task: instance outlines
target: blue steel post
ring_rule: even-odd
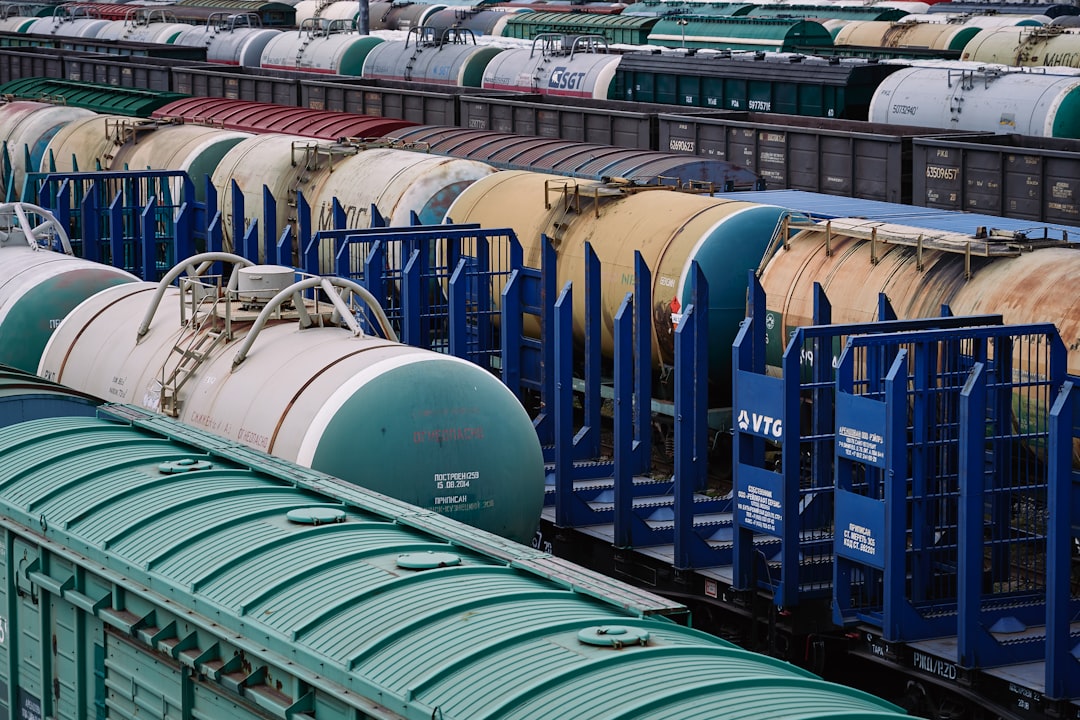
[[[260,246],[259,239],[259,222],[258,218],[253,218],[250,224],[246,225],[242,240],[236,243],[236,253],[257,264],[260,264],[259,250]]]
[[[384,228],[388,226],[388,223],[373,202],[369,207],[369,216],[370,220],[369,225],[370,228]]]
[[[296,263],[293,250],[293,231],[291,225],[287,225],[283,229],[278,239],[274,257],[277,264],[290,267],[294,267]]]
[[[652,339],[653,333],[651,313],[652,306],[651,279],[651,272],[639,251],[635,251],[634,293],[636,298],[634,307],[635,331],[635,361],[637,377],[634,401],[635,433],[636,446],[634,471],[638,473],[647,471],[651,464],[652,429],[651,424],[652,372]]]
[[[475,326],[476,338],[476,357],[477,361],[490,355],[489,351],[494,349],[493,329],[489,312],[492,306],[491,291],[491,277],[489,273],[492,267],[490,242],[485,234],[478,234],[475,239],[474,250],[475,254],[474,267],[475,282],[464,282],[468,277],[467,271],[469,263],[465,261],[466,268],[462,270],[463,280],[462,289],[466,294],[471,290],[474,294],[474,304],[476,308]],[[460,242],[446,242],[447,246],[457,247]],[[490,360],[484,363],[485,369],[490,369]],[[434,245],[429,242],[428,246],[429,254]],[[432,258],[429,262],[429,268],[435,264]],[[464,324],[464,311],[462,316]]]
[[[514,268],[501,292],[500,314],[502,370],[501,377],[504,384],[520,399],[522,386],[521,370],[522,314],[521,289],[522,278],[520,269]]]
[[[65,180],[61,184],[55,198],[51,203],[50,208],[60,224],[66,228],[71,227],[71,181]],[[39,201],[37,204],[44,204]]]
[[[467,274],[468,261],[462,257],[454,269],[449,282],[448,302],[449,328],[449,353],[453,356],[464,359],[468,359],[469,349],[466,318],[467,312],[468,279]]]
[[[14,198],[12,197],[13,187],[13,171],[9,153],[8,142],[5,138],[0,145],[0,152],[2,152],[2,157],[0,157],[0,178],[5,189],[5,202],[11,202]]]
[[[888,297],[885,293],[878,293],[878,304],[877,319],[880,321],[893,321],[899,319]]]
[[[554,306],[552,314],[554,335],[554,354],[555,365],[553,375],[555,394],[550,398],[554,403],[555,466],[556,488],[555,509],[556,527],[569,527],[574,525],[573,511],[574,501],[573,454],[572,444],[573,434],[573,373],[572,369],[573,349],[573,300],[572,285],[567,282]]]
[[[937,427],[936,418],[927,400],[932,381],[933,368],[930,363],[931,359],[923,346],[916,345],[912,374],[913,392],[911,455],[911,516],[911,577],[910,596],[912,601],[917,603],[928,599],[931,593],[928,580],[935,575],[929,558],[933,551],[934,534],[938,519],[934,514],[936,505],[933,501],[933,484],[936,473],[933,465],[935,456],[932,451],[935,444],[931,430]]]
[[[634,444],[632,407],[633,397],[633,308],[634,296],[627,292],[615,315],[613,331],[614,338],[613,361],[614,365],[613,436],[614,471],[614,543],[616,547],[628,548],[634,546],[633,487],[634,465],[632,458]]]
[[[426,339],[422,335],[420,306],[422,282],[420,268],[419,250],[413,250],[409,257],[402,271],[401,290],[401,341],[407,344],[418,347],[426,347]]]
[[[217,252],[222,251],[223,239],[222,221],[220,212],[216,212],[212,217],[207,228],[207,246],[208,252],[212,248]],[[216,274],[220,274],[222,263],[218,262],[213,264],[212,271]]]
[[[817,335],[812,342],[813,357],[811,363],[811,376],[813,381],[810,436],[821,437],[832,434],[835,400],[833,353],[834,335]],[[829,477],[831,482],[834,451],[831,444],[824,440],[814,446],[811,463],[811,476],[816,484]],[[823,326],[832,324],[832,306],[821,284],[816,281],[813,285],[813,325]],[[815,502],[810,505],[816,510],[804,509],[809,522],[811,513],[815,513],[814,522],[823,524],[832,520],[823,516],[832,509],[828,504]],[[792,430],[796,419],[792,417],[788,430]]]
[[[584,423],[574,440],[577,451],[575,457],[579,459],[599,457],[600,451],[601,391],[601,360],[602,310],[600,262],[590,243],[586,242],[584,250],[585,269],[584,326],[584,356],[585,360]]]
[[[82,258],[95,262],[102,262],[99,229],[98,216],[99,212],[98,197],[98,183],[96,180],[91,182],[90,190],[81,206]]]
[[[733,409],[743,406],[745,392],[738,381],[738,373],[764,374],[765,364],[765,298],[764,291],[754,271],[748,270],[748,317],[743,320],[732,349],[733,385],[732,389]],[[753,531],[737,523],[733,535],[733,588],[740,590],[752,590],[755,584]],[[743,432],[738,432],[737,425],[732,450],[735,490],[739,489],[739,467],[760,467],[764,462],[764,444],[762,439]]]
[[[989,503],[984,512],[989,514],[992,537],[990,562],[996,577],[1007,577],[1012,560],[1008,543],[1013,505],[1007,494],[998,491],[1008,486],[1007,480],[1014,465],[1012,443],[994,442],[994,471],[988,479],[992,486],[987,489]],[[987,384],[998,387],[1010,382],[1013,375],[1014,344],[1011,337],[996,337],[991,339],[993,364],[987,369],[992,371],[986,379]],[[989,408],[990,414],[999,427],[998,435],[1006,435],[1004,428],[1011,425],[1014,414],[1012,393],[999,391],[992,394]],[[987,360],[988,349],[983,343],[981,359]]]
[[[268,264],[274,256],[274,242],[278,235],[277,218],[277,201],[264,183],[263,188],[263,216],[261,221],[262,227],[262,248],[261,257],[265,259]],[[258,262],[257,258],[253,259]]]
[[[232,216],[227,221],[234,244],[234,253],[250,259],[248,248],[243,246],[242,241],[246,240],[245,233],[245,206],[243,193],[234,179],[230,180],[229,189],[232,205]]]
[[[333,274],[339,277],[346,278],[351,278],[350,248],[347,242],[343,242],[335,233],[315,232],[314,243],[319,249],[321,255],[323,246],[329,246],[331,250],[330,254],[333,259]]]
[[[331,213],[332,225],[334,229],[339,230],[346,229],[348,226],[347,214],[336,196],[332,198]]]
[[[384,266],[386,249],[383,241],[376,241],[371,247],[364,260],[364,275],[363,284],[381,304],[385,304],[387,295],[386,280],[381,270]],[[373,322],[373,316],[369,315],[369,322]]]
[[[173,253],[174,264],[181,259],[187,258],[197,253],[195,242],[196,233],[195,228],[195,220],[196,208],[193,202],[187,201],[181,205],[174,224]]]
[[[674,565],[676,569],[688,569],[693,566],[691,553],[694,524],[693,502],[698,458],[693,456],[693,438],[698,429],[695,425],[693,378],[696,373],[693,335],[696,329],[695,304],[689,302],[683,310],[681,318],[675,330],[674,355],[675,376],[674,401]]]
[[[960,396],[959,419],[958,461],[959,501],[957,577],[957,599],[959,614],[957,646],[958,664],[965,668],[974,668],[980,664],[983,632],[981,613],[984,558],[984,520],[986,496],[985,474],[987,392],[987,368],[983,362],[976,362],[968,375]]]
[[[694,361],[693,366],[694,432],[692,446],[697,465],[694,487],[700,491],[705,491],[707,487],[709,386],[709,300],[709,286],[705,275],[697,261],[693,261],[691,274],[692,282],[692,303],[695,307],[696,318],[693,328],[693,345]]]
[[[128,257],[124,246],[123,229],[123,209],[121,196],[117,194],[109,205],[109,244],[111,260],[113,265],[135,273],[135,267]],[[142,279],[149,280],[147,277]]]
[[[155,216],[156,208],[156,198],[151,197],[145,207],[141,209],[139,216],[139,226],[138,241],[141,246],[141,276],[144,280],[153,281],[158,279],[158,273],[156,263],[156,220]]]
[[[219,196],[217,188],[213,185],[211,177],[205,175],[204,194],[206,198],[206,230],[208,238],[206,252],[212,252],[222,250],[220,244],[215,248],[210,245],[210,227],[217,217],[220,230],[221,219],[220,215]]]
[[[800,458],[801,442],[799,425],[801,394],[801,349],[805,342],[801,330],[796,333],[796,341],[789,344],[782,357],[782,382],[780,422],[783,428],[782,433],[777,439],[780,443],[782,489],[781,494],[781,507],[784,518],[781,541],[780,578],[774,597],[774,603],[781,606],[795,606],[799,599],[801,531],[804,519],[797,515],[800,504]]]
[[[1080,668],[1074,656],[1070,627],[1075,614],[1071,585],[1071,549],[1076,538],[1073,527],[1078,524],[1074,509],[1080,507],[1080,479],[1072,467],[1072,453],[1080,405],[1080,391],[1075,377],[1063,383],[1049,413],[1049,437],[1048,444],[1049,484],[1047,502],[1049,507],[1071,510],[1048,513],[1046,557],[1047,590],[1045,692],[1048,697],[1055,699],[1073,698],[1080,694]]]
[[[901,632],[901,625],[912,614],[905,597],[906,584],[905,559],[907,541],[908,415],[907,385],[908,379],[908,352],[902,349],[895,358],[885,380],[886,422],[885,455],[886,464],[883,493],[885,505],[885,555],[883,581],[884,606],[883,613],[883,634],[886,640],[898,638]]]
[[[699,317],[698,308],[708,308],[708,292],[705,279],[696,260],[691,267],[691,301],[685,309],[675,331],[675,403],[674,562],[677,569],[688,569],[696,566],[694,551],[697,545],[694,527],[694,493],[705,489],[706,473],[707,398],[708,358],[707,334],[701,330],[708,327],[706,318]]]
[[[302,252],[301,270],[314,275],[322,274],[319,265],[319,249],[318,242],[313,237],[310,208],[302,191],[297,191],[297,244]]]
[[[541,329],[540,356],[540,385],[541,411],[533,421],[541,446],[550,447],[554,441],[554,421],[552,417],[554,392],[554,363],[555,339],[552,327],[553,302],[550,300],[555,297],[557,284],[557,257],[554,249],[546,234],[541,234],[541,245],[540,320]],[[549,461],[548,452],[545,449],[545,459]]]
[[[842,626],[848,621],[856,610],[852,605],[853,594],[851,591],[852,565],[841,553],[840,547],[836,547],[833,571],[833,617],[836,624]],[[840,456],[838,448],[834,445],[835,468],[833,472],[834,492],[834,504],[838,504],[843,500],[845,491],[853,491],[853,462]],[[849,343],[840,356],[835,375],[835,397],[839,399],[846,394],[853,394],[852,372],[854,355]],[[843,530],[839,528],[834,535],[834,547],[841,541]],[[842,518],[837,518],[838,523],[842,522]],[[818,411],[814,408],[815,418]]]

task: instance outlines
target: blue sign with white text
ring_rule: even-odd
[[[836,431],[836,453],[838,457],[885,469],[886,405],[880,401],[844,393],[837,393],[835,405]]]

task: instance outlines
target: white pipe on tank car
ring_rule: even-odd
[[[148,331],[161,300],[173,281],[186,271],[194,278],[204,273],[214,262],[222,262],[231,263],[235,266],[246,267],[255,266],[254,262],[235,254],[219,252],[210,252],[196,255],[173,267],[159,282],[155,293],[137,330],[137,338],[143,338]],[[229,290],[235,289],[238,280],[235,270],[229,279]]]
[[[370,292],[353,281],[336,277],[309,277],[281,290],[269,300],[254,322],[233,359],[232,365],[233,371],[245,360],[256,338],[270,318],[287,299],[307,289],[322,288],[352,331],[354,336],[362,336],[363,332],[349,309],[338,294],[332,290],[334,286],[350,290],[362,299],[374,313],[385,338],[393,342],[398,342],[398,338],[380,304]]]

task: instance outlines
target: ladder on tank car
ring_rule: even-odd
[[[217,347],[227,340],[230,334],[228,325],[218,325],[215,320],[220,302],[220,293],[204,294],[197,300],[193,299],[194,308],[192,318],[187,322],[171,352],[163,364],[160,375],[159,411],[171,417],[179,417],[179,392]],[[167,369],[173,356],[180,356],[171,372]]]

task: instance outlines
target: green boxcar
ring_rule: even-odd
[[[577,13],[548,12],[518,13],[509,19],[501,36],[525,39],[532,39],[541,34],[549,33],[601,35],[610,43],[643,45],[647,43],[650,32],[657,21],[657,17]]]
[[[799,19],[756,19],[741,17],[680,16],[659,19],[648,37],[648,44],[673,47],[789,52],[798,47],[831,47],[833,43],[831,35],[820,23]]]
[[[610,98],[640,102],[673,104],[714,109],[779,113],[819,117],[865,119],[873,93],[883,78],[902,67],[854,60],[843,61],[814,58],[770,57],[760,54],[741,57],[674,56],[631,52],[623,57],[610,93]]]
[[[285,719],[514,720],[557,717],[566,720],[620,717],[702,720],[739,717],[778,720],[905,720],[901,708],[863,693],[824,682],[807,671],[675,623],[686,607],[522,546],[229,443],[163,418],[147,418],[138,408],[113,406],[102,418],[66,417],[29,421],[0,429],[0,544],[0,632],[0,718],[211,718],[215,720]],[[393,463],[396,457],[374,458],[357,452],[356,462]]]
[[[32,77],[11,81],[0,86],[0,95],[29,100],[61,100],[68,106],[84,108],[102,113],[124,115],[135,117],[148,117],[155,110],[171,102],[189,97],[185,94],[126,87],[42,77]]]

